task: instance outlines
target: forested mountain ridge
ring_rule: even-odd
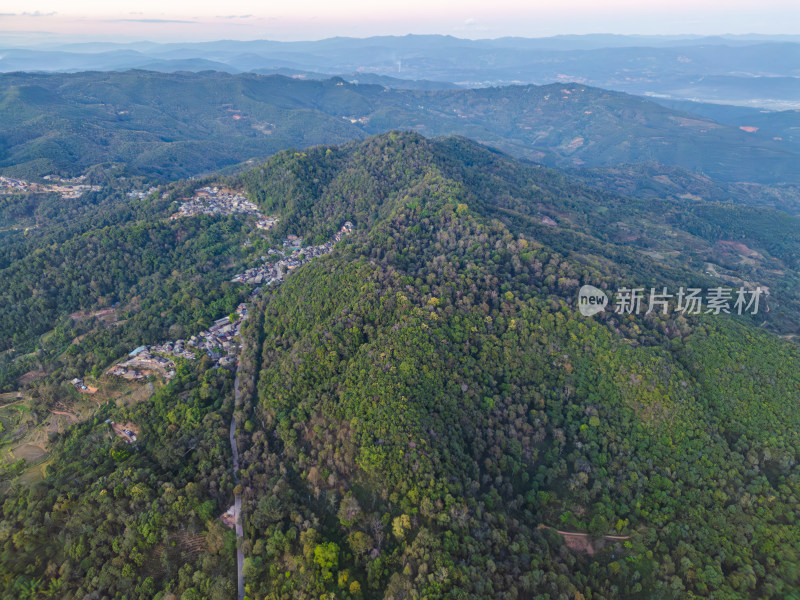
[[[33,178],[52,173],[74,176],[99,165],[124,164],[128,172],[160,178],[186,177],[212,171],[253,158],[263,158],[285,148],[338,143],[394,129],[412,129],[427,136],[461,134],[511,154],[552,166],[596,166],[648,161],[681,167],[726,181],[797,182],[797,149],[790,144],[665,107],[642,98],[572,83],[463,90],[403,90],[348,83],[339,78],[322,81],[305,81],[278,76],[237,75],[215,72],[166,74],[139,71],[119,73],[38,74],[16,73],[0,75],[0,109],[6,117],[0,127],[3,152],[0,166],[6,174]]]
[[[726,183],[677,167],[653,163],[638,163],[585,169],[575,168],[568,170],[569,175],[590,185],[629,197],[657,200],[665,199],[683,201],[690,203],[703,200],[715,202],[732,203],[757,206],[770,206],[792,214],[800,214],[800,187],[792,185],[768,185],[748,183]]]
[[[642,285],[659,285],[654,270],[673,281],[707,283],[721,280],[708,277],[712,272],[730,285],[746,282],[772,287],[771,314],[766,324],[781,333],[797,332],[796,309],[799,305],[798,217],[769,207],[741,206],[709,197],[709,202],[679,198],[627,197],[597,189],[598,178],[590,172],[579,181],[564,173],[513,160],[498,152],[487,151],[468,139],[449,137],[432,142],[440,151],[429,159],[446,174],[467,179],[462,183],[474,206],[486,216],[502,219],[563,253],[604,257],[603,268],[609,273],[631,268]],[[270,160],[264,169],[251,170],[240,178],[249,187],[251,196],[272,211],[289,204],[277,231],[287,233],[299,231],[321,240],[331,235],[338,219],[352,219],[359,211],[373,218],[390,209],[375,207],[371,200],[388,194],[385,172],[377,180],[362,176],[357,185],[369,190],[360,197],[350,198],[357,183],[337,181],[343,193],[320,202],[337,164],[344,169],[336,149],[330,149],[324,162],[304,159],[304,154],[282,153]],[[733,242],[758,251],[752,260],[730,249]],[[653,263],[642,263],[643,256]]]
[[[797,269],[795,218],[774,209],[669,200],[639,201],[585,186],[562,173],[518,161],[461,138],[428,140],[418,134],[393,132],[343,146],[281,152],[257,168],[224,181],[245,188],[264,213],[281,217],[270,236],[300,235],[310,244],[327,239],[348,219],[357,229],[329,254],[300,267],[254,306],[246,325],[242,373],[244,405],[238,418],[248,597],[255,598],[392,598],[655,597],[784,598],[800,586],[800,537],[797,533],[800,363],[797,346],[755,326],[793,328],[793,284]],[[180,365],[177,378],[141,404],[103,408],[97,417],[56,438],[47,479],[32,487],[16,481],[4,491],[0,544],[3,598],[49,593],[58,597],[169,598],[229,598],[233,592],[233,541],[217,520],[232,498],[234,482],[226,468],[232,377],[204,361]],[[125,223],[114,223],[116,203],[72,224],[66,242],[80,251],[64,273],[47,270],[47,287],[24,276],[25,252],[58,253],[49,232],[35,231],[23,245],[4,249],[5,274],[30,291],[15,298],[58,314],[74,308],[69,279],[103,296],[115,288],[132,319],[119,328],[90,333],[49,376],[63,378],[107,363],[138,331],[155,338],[174,325],[195,332],[201,321],[241,300],[243,288],[224,282],[223,274],[264,251],[246,244],[248,223],[223,216],[168,222],[173,201],[198,184],[189,182],[129,205]],[[763,254],[755,266],[727,256],[729,272],[754,284],[780,263],[767,313],[752,317],[676,314],[580,316],[575,305],[579,286],[716,286],[723,281],[705,273],[704,263],[733,236]],[[142,436],[135,452],[110,435],[104,418],[140,423]],[[554,529],[586,534],[582,548],[569,547]],[[126,306],[153,295],[139,316]],[[97,248],[107,250],[114,263],[92,258]],[[128,251],[139,244],[144,264],[132,260]]]
[[[248,266],[266,249],[245,248],[252,225],[235,218],[210,218],[168,221],[176,200],[202,184],[198,181],[179,182],[143,199],[131,200],[124,191],[143,183],[113,176],[103,189],[66,204],[55,195],[14,195],[0,203],[0,218],[38,227],[25,232],[20,229],[1,232],[0,272],[7,284],[0,293],[6,307],[0,316],[0,390],[13,390],[16,378],[67,349],[70,340],[85,333],[67,318],[74,311],[103,309],[117,302],[124,325],[106,333],[107,338],[94,355],[79,364],[92,366],[92,360],[104,365],[137,340],[154,342],[165,337],[170,327],[185,332],[235,306],[243,292],[225,281]],[[727,201],[728,188],[679,171],[665,171],[688,191],[682,195],[653,177],[644,167],[618,177],[610,170],[563,173],[513,161],[501,154],[483,151],[473,143],[453,139],[436,143],[450,149],[436,156],[442,168],[458,172],[464,160],[475,165],[468,187],[476,200],[490,216],[511,220],[560,251],[606,257],[605,269],[618,270],[616,263],[635,264],[647,255],[664,272],[679,270],[673,281],[685,286],[692,281],[739,286],[745,283],[770,287],[769,313],[763,325],[782,334],[797,333],[799,308],[798,217],[767,207],[740,206]],[[320,205],[317,198],[332,171],[316,161],[303,162],[288,151],[269,161],[267,171],[256,170],[230,180],[231,185],[246,185],[268,213],[279,208],[274,198],[289,198],[293,204],[275,230],[274,235],[302,234],[314,222],[311,238],[318,244],[330,238],[344,219],[352,218],[353,210],[385,193],[380,184],[369,179],[356,182],[362,196],[350,201],[350,212],[343,210],[341,197]],[[649,266],[640,270],[639,285],[659,285]],[[575,181],[575,174],[585,182],[635,195],[631,197],[599,191]],[[628,184],[647,179],[658,185],[653,192]],[[334,165],[340,150],[331,147],[325,164]],[[747,186],[736,187],[744,204]]]
[[[254,194],[313,236],[344,216],[354,220],[362,232],[327,258],[306,267],[273,294],[264,307],[258,401],[249,408],[250,437],[242,442],[248,590],[257,597],[310,598],[328,592],[340,597],[399,598],[412,596],[481,598],[552,597],[783,597],[797,588],[800,541],[793,524],[798,504],[797,426],[798,348],[733,318],[656,316],[581,318],[573,300],[581,284],[608,286],[649,273],[667,281],[682,275],[640,256],[612,266],[600,256],[570,248],[569,231],[534,227],[524,214],[538,210],[507,194],[518,182],[488,191],[480,185],[490,164],[497,185],[510,167],[486,151],[459,140],[428,142],[417,136],[392,135],[345,148],[279,156],[248,178]],[[590,534],[589,555],[569,550],[549,527]]]

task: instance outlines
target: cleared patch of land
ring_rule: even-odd
[[[131,443],[135,442],[138,438],[140,431],[139,426],[131,422],[119,423],[111,422],[110,425],[116,436],[123,438],[126,442]]]
[[[78,399],[66,405],[61,402],[49,409],[42,419],[37,421],[31,405],[34,400],[23,391],[0,394],[0,426],[0,461],[8,466],[22,459],[28,464],[15,480],[26,485],[32,484],[44,478],[50,449],[50,435],[67,431],[70,427],[92,418],[99,408],[111,401],[122,408],[149,399],[160,384],[145,384],[122,381],[116,378],[101,378],[96,380],[92,378],[86,381],[87,388],[94,393],[82,393]],[[126,429],[138,435],[139,429],[134,423],[120,424],[118,435],[132,441],[121,429]],[[4,488],[10,482],[5,482],[0,488]]]
[[[48,453],[45,449],[38,445],[30,443],[25,443],[11,450],[12,455],[14,456],[16,460],[23,459],[27,462],[33,462],[46,455]]]
[[[593,555],[604,547],[608,542],[628,540],[631,536],[606,535],[593,537],[586,533],[570,532],[555,529],[555,528],[540,524],[537,528],[551,530],[561,535],[565,545],[572,550],[586,554]]]
[[[79,311],[68,315],[75,321],[80,321],[92,318],[96,318],[105,322],[115,322],[117,319],[117,313],[115,308],[109,307],[90,312],[86,311]]]
[[[20,377],[18,381],[20,385],[26,385],[39,378],[43,377],[47,374],[43,371],[32,370],[24,374]]]

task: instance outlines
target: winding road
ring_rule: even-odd
[[[235,493],[234,500],[235,532],[237,537],[237,574],[238,600],[244,600],[245,594],[244,585],[243,568],[244,558],[242,549],[243,533],[243,528],[241,520],[241,496]],[[238,475],[239,465],[239,460],[238,449],[236,441],[236,428],[235,411],[231,421],[230,430],[230,440],[232,452],[233,464],[233,473],[236,484],[239,483]],[[235,407],[240,406],[240,396],[238,366],[234,384],[234,389]]]

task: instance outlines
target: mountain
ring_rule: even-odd
[[[3,124],[4,168],[13,165],[11,172],[25,176],[34,176],[52,172],[77,174],[96,164],[122,163],[132,172],[170,178],[201,174],[257,156],[266,156],[286,147],[340,142],[365,136],[360,130],[341,118],[314,108],[316,104],[326,104],[325,95],[331,96],[331,108],[336,111],[338,91],[334,83],[305,83],[279,77],[246,76],[236,79],[221,73],[181,74],[159,74],[133,71],[125,73],[94,73],[53,77],[48,75],[9,75],[4,82],[0,108],[7,117]]]
[[[423,80],[412,80],[361,72],[357,73],[342,74],[337,76],[352,84],[378,85],[386,88],[416,90],[437,90],[460,89],[460,86],[446,82]],[[255,69],[251,72],[266,75],[281,75],[298,79],[326,80],[332,77],[328,74],[309,71],[300,71],[284,68],[282,69]]]
[[[429,140],[415,133],[392,132],[342,146],[282,152],[256,168],[223,181],[244,188],[264,212],[281,218],[266,237],[223,216],[179,224],[166,218],[173,204],[158,194],[140,203],[117,248],[114,226],[75,232],[75,248],[111,248],[121,259],[140,243],[144,262],[159,258],[157,275],[119,294],[123,308],[137,299],[157,327],[169,321],[169,305],[149,306],[142,294],[148,284],[185,307],[203,303],[170,281],[198,282],[186,259],[201,250],[197,274],[214,265],[235,269],[242,255],[293,233],[312,243],[328,239],[348,219],[356,226],[331,252],[298,268],[251,305],[238,377],[242,400],[234,403],[232,375],[203,361],[181,363],[174,380],[159,385],[150,399],[106,404],[94,417],[53,438],[52,456],[43,482],[6,485],[0,529],[3,599],[44,591],[65,598],[96,596],[231,598],[236,541],[218,520],[236,494],[242,500],[246,589],[249,597],[296,598],[508,597],[679,598],[691,597],[786,598],[800,585],[797,515],[800,351],[758,325],[777,319],[782,292],[774,291],[758,315],[678,313],[618,314],[610,308],[590,318],[578,312],[578,289],[587,284],[610,292],[624,287],[713,287],[721,281],[696,269],[704,245],[745,253],[750,261],[798,261],[795,220],[779,211],[728,204],[637,201],[586,186],[556,171],[524,163],[461,138]],[[85,347],[99,352],[114,327],[92,332],[59,359],[63,376],[76,370]],[[85,269],[99,278],[135,277],[137,272],[97,260]],[[231,477],[227,447],[231,415],[237,427],[241,469]],[[136,424],[139,441],[132,447],[113,434],[106,420]],[[83,269],[85,251],[68,252],[54,277]],[[19,261],[62,251],[59,244],[44,243]],[[682,259],[667,258],[657,244],[669,242]],[[193,188],[189,182],[170,191],[176,199]],[[105,293],[100,282],[87,284],[88,293]],[[42,402],[57,393],[41,386]]]
[[[308,219],[351,215],[367,231],[330,260],[317,263],[279,289],[265,306],[259,400],[251,418],[261,426],[248,449],[243,481],[255,591],[288,598],[334,590],[343,573],[377,596],[400,597],[404,594],[475,597],[558,594],[610,597],[684,597],[690,593],[775,597],[797,585],[790,564],[798,548],[789,523],[773,522],[787,566],[764,570],[757,555],[770,544],[751,493],[789,508],[795,500],[788,486],[783,500],[763,487],[773,474],[759,473],[754,463],[769,435],[752,426],[759,422],[779,436],[794,435],[797,413],[785,404],[798,387],[773,360],[796,349],[730,322],[679,323],[580,319],[566,296],[584,283],[595,282],[607,266],[588,251],[553,252],[551,241],[571,237],[564,229],[551,232],[534,215],[552,194],[572,196],[541,172],[530,176],[542,188],[533,190],[522,166],[457,140],[432,145],[416,137],[380,138],[343,153],[319,153],[267,165],[262,176],[270,183],[279,172],[297,174],[280,188],[254,183],[267,202]],[[590,557],[564,550],[551,528],[588,533],[597,541],[610,534],[630,539],[606,539],[607,548]],[[757,550],[740,564],[734,541],[746,530]],[[377,202],[365,203],[358,182],[379,182]],[[315,203],[277,193],[296,181]],[[719,481],[719,470],[734,470],[721,486],[696,486],[697,481]],[[749,338],[766,353],[761,360],[746,355]],[[730,386],[742,376],[756,378],[746,392]],[[790,449],[783,468],[796,473],[796,456]],[[320,182],[308,189],[309,170]],[[768,404],[755,407],[753,393]],[[285,535],[299,521],[298,535]],[[267,500],[257,490],[274,490]]]
[[[177,67],[199,71],[212,63],[216,70],[231,72],[285,69],[334,75],[361,73],[410,80],[427,80],[476,87],[534,83],[571,82],[637,94],[656,94],[673,98],[748,104],[776,109],[797,108],[798,63],[800,48],[798,36],[629,36],[600,34],[581,36],[557,36],[549,38],[507,38],[475,40],[436,35],[382,36],[363,38],[340,37],[308,42],[278,42],[266,40],[155,44],[77,44],[20,49],[10,48],[0,51],[0,73],[19,70],[64,71],[143,69],[162,71]]]
[[[688,112],[710,118],[720,123],[741,128],[747,128],[751,133],[792,144],[796,147],[800,146],[800,110],[769,111],[750,107],[666,99],[662,98],[651,98],[656,102],[673,109]]]
[[[559,167],[615,165],[619,163],[654,162],[676,166],[723,180],[765,183],[798,183],[800,176],[796,167],[799,152],[788,143],[760,136],[701,117],[669,109],[648,100],[577,84],[530,85],[468,90],[432,90],[390,89],[375,85],[355,85],[338,78],[321,81],[305,81],[277,76],[233,75],[216,72],[166,74],[132,71],[123,73],[39,74],[8,74],[0,77],[0,109],[5,117],[0,126],[0,141],[4,150],[0,165],[5,173],[29,178],[52,173],[75,176],[96,165],[122,163],[133,173],[165,178],[198,175],[253,158],[262,158],[284,148],[348,141],[393,129],[414,129],[428,136],[462,134],[516,156]]]
[[[795,215],[800,214],[800,188],[795,185],[767,185],[747,183],[723,183],[678,167],[652,163],[640,163],[638,164],[623,164],[615,166],[568,170],[570,176],[586,183],[614,193],[636,198],[658,200],[667,199],[686,202],[705,200],[720,203],[734,203],[756,206],[769,206]]]

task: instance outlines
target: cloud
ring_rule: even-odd
[[[248,14],[244,15],[228,15],[224,16],[222,15],[218,15],[217,18],[224,19],[246,19],[253,18],[253,14]]]
[[[114,19],[104,20],[104,22],[126,22],[143,23],[156,24],[160,23],[183,24],[191,24],[195,25],[199,23],[194,21],[182,20],[160,19],[147,19],[143,18],[139,19],[127,18],[122,19]]]
[[[58,13],[54,11],[46,13],[43,13],[39,11],[35,11],[33,12],[11,13],[0,13],[0,17],[47,17],[56,15]]]
[[[0,34],[11,36],[16,36],[21,37],[27,35],[57,35],[57,33],[53,31],[22,30],[0,30]]]
[[[474,18],[468,18],[464,20],[462,25],[457,26],[453,28],[454,31],[459,32],[483,32],[488,30],[488,28],[480,23],[478,19]]]

